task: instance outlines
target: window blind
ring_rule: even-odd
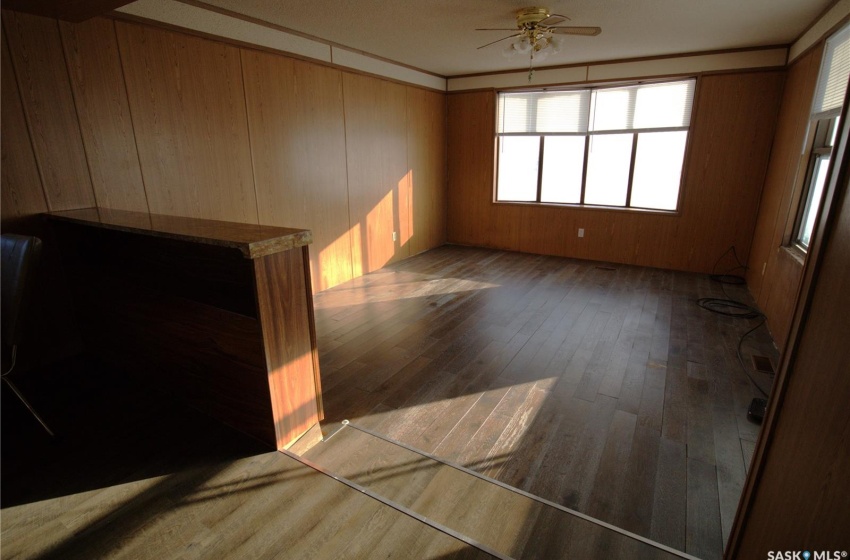
[[[504,93],[499,95],[499,112],[498,133],[582,133],[587,131],[588,118],[590,106],[590,90],[580,90],[576,91],[550,92]]]
[[[695,79],[657,84],[645,84],[623,87],[599,89],[595,91],[590,131],[633,130],[675,127],[687,127],[690,122],[695,86]]]
[[[818,83],[815,95],[812,112],[813,116],[819,116],[840,109],[843,103],[850,74],[850,24],[828,39],[819,75]]]
[[[675,82],[556,92],[500,93],[498,108],[498,134],[545,134],[584,133],[596,131],[632,130],[687,127],[690,122],[696,80],[690,79]]]

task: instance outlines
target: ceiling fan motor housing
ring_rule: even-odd
[[[534,27],[538,23],[549,17],[549,12],[548,8],[540,7],[530,7],[517,11],[517,23],[518,27],[523,27],[527,28]]]

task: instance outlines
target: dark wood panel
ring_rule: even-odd
[[[49,209],[58,210],[95,206],[95,200],[66,64],[57,20],[9,11],[3,11],[2,18],[5,36],[8,41],[24,109]]]
[[[277,447],[271,402],[261,339],[261,327],[258,320],[178,297],[130,281],[116,282],[97,268],[89,269],[81,262],[69,271],[80,284],[76,304],[83,327],[87,346],[116,367],[124,368],[145,382],[159,387],[196,408],[273,447]]]
[[[309,276],[302,245],[249,259],[238,247],[209,244],[210,240],[225,239],[232,231],[303,232],[299,230],[225,223],[217,237],[212,229],[217,222],[207,221],[205,241],[175,239],[168,229],[161,238],[148,228],[135,231],[107,229],[99,219],[88,223],[78,217],[74,222],[53,213],[50,217],[62,240],[65,263],[76,289],[76,303],[89,351],[107,357],[114,365],[124,367],[197,408],[277,449],[285,448],[318,422],[317,400],[319,387],[309,301]],[[195,226],[201,220],[179,219]],[[145,223],[157,223],[153,215]]]
[[[164,295],[194,301],[256,319],[257,312],[253,286],[254,280],[252,261],[245,258],[238,250],[167,239],[148,238],[125,232],[81,228],[75,225],[58,222],[53,225],[65,243],[74,246],[73,259],[115,285],[146,286]]]
[[[623,211],[492,203],[494,179],[495,92],[485,92],[449,95],[449,241],[457,243],[691,271],[709,272],[719,257],[733,244],[743,260],[748,252],[782,90],[784,71],[771,71],[700,76],[683,177],[681,202],[677,216]],[[576,237],[579,228],[586,230],[583,238]]]
[[[130,3],[130,0],[6,0],[3,8],[26,12],[42,16],[75,22],[79,22],[110,11]]]
[[[81,24],[59,23],[82,136],[86,149],[93,187],[99,207],[148,212],[148,208],[130,113],[113,20],[97,18]]]
[[[2,166],[0,166],[2,195],[2,230],[8,232],[20,232],[33,231],[37,226],[34,222],[34,215],[47,211],[47,204],[25,118],[12,63],[4,34],[2,42],[2,74],[3,78],[2,97],[2,116],[0,120],[2,124],[2,137],[6,139],[2,144]]]
[[[2,163],[0,167],[0,181],[2,220],[0,227],[4,233],[15,233],[38,236],[43,242],[42,264],[38,272],[32,300],[32,313],[26,324],[22,343],[19,349],[17,367],[19,371],[25,371],[35,364],[43,364],[80,351],[81,342],[75,332],[73,316],[67,287],[54,279],[63,278],[60,256],[50,232],[38,215],[48,210],[47,201],[43,188],[18,89],[14,71],[4,33],[2,43],[2,113],[0,117],[2,143]]]
[[[308,314],[310,310],[307,299],[309,288],[306,284],[304,255],[301,250],[291,250],[259,258],[253,261],[256,278],[256,288],[259,318],[261,323],[265,355],[278,448],[285,448],[318,422],[317,395],[321,388],[315,383],[319,372],[314,372],[314,358]]]

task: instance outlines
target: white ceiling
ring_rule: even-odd
[[[479,46],[511,33],[494,31],[474,31],[479,27],[515,27],[515,11],[533,5],[531,0],[342,0],[204,0],[209,4],[444,76],[527,68],[528,60],[522,57],[503,57],[504,43],[477,50]],[[602,35],[595,37],[565,36],[563,51],[547,58],[540,66],[588,62],[743,47],[790,44],[833,2],[825,0],[536,0],[552,12],[570,17],[569,25],[603,27]]]

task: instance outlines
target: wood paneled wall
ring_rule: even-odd
[[[779,115],[775,137],[756,224],[746,277],[750,291],[767,317],[768,326],[779,349],[783,350],[788,335],[802,272],[802,263],[784,247],[789,241],[786,237],[789,226],[795,220],[795,210],[800,197],[800,170],[805,171],[806,162],[802,156],[823,49],[822,43],[790,66]]]
[[[450,95],[448,113],[449,215],[448,240],[456,243],[690,271],[710,272],[718,258],[733,244],[742,260],[747,259],[784,81],[784,71],[767,71],[708,75],[699,77],[678,215],[668,215],[623,211],[493,203],[495,128],[495,92],[479,92]],[[577,238],[577,228],[585,228],[585,238]],[[718,270],[731,265],[724,260]]]
[[[3,230],[10,231],[36,212],[96,206],[195,217],[308,228],[314,231],[314,242],[310,249],[314,290],[322,290],[378,268],[391,261],[444,244],[446,219],[445,130],[446,114],[445,95],[273,54],[140,24],[97,18],[78,24],[3,10]]]
[[[850,489],[848,441],[850,437],[847,403],[850,398],[850,348],[847,343],[850,337],[850,244],[850,151],[848,147],[848,109],[845,105],[841,118],[842,126],[834,152],[832,174],[825,187],[824,203],[810,245],[809,258],[804,267],[799,300],[796,304],[787,348],[775,380],[766,416],[725,555],[727,559],[768,557],[768,551],[808,549],[814,557],[843,558],[847,556],[850,515],[847,499]]]
[[[98,18],[77,24],[6,10],[2,11],[2,231],[51,235],[34,216],[42,212],[92,206],[312,229],[315,241],[310,247],[313,288],[317,292],[381,267],[390,261],[444,244],[446,233],[446,95],[274,54],[141,24]],[[52,326],[33,334],[51,358],[79,347],[73,333],[69,300],[62,287],[59,259],[49,255],[41,302],[51,310],[41,322]]]

